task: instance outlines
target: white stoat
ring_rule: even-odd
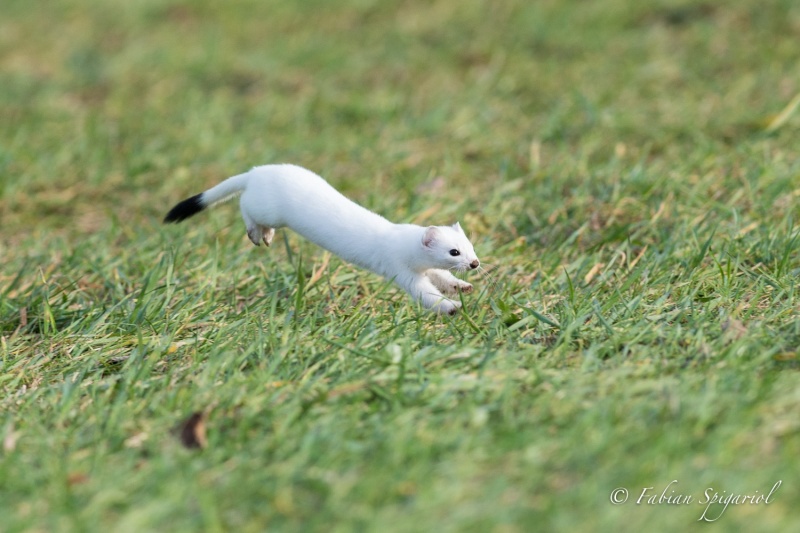
[[[472,285],[453,276],[450,271],[464,271],[477,268],[480,264],[472,245],[459,225],[422,227],[410,224],[395,224],[346,198],[322,178],[309,170],[293,165],[282,164],[255,167],[248,172],[230,178],[202,193],[180,202],[166,216],[164,222],[179,222],[216,203],[241,194],[240,207],[250,240],[258,246],[262,241],[269,247],[276,228],[288,227],[316,244],[346,260],[394,281],[425,307],[441,313],[454,314],[461,306],[460,302],[443,296],[471,292]]]

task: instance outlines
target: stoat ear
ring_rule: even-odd
[[[424,247],[430,248],[434,245],[436,241],[439,236],[440,232],[439,228],[432,226],[428,226],[423,234],[422,243]]]
[[[455,230],[459,232],[463,235],[465,235],[463,230],[460,225],[459,222],[454,223],[452,226]]]

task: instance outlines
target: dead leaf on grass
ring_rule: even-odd
[[[190,449],[203,448],[207,445],[205,421],[205,415],[201,412],[195,412],[177,426],[175,431],[181,442],[185,447]]]

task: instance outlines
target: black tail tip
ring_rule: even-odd
[[[205,208],[202,201],[202,193],[201,193],[182,201],[173,207],[168,213],[164,219],[163,223],[175,223],[180,222],[192,216],[201,211]]]

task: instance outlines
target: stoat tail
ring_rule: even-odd
[[[164,223],[178,223],[215,204],[229,199],[243,192],[247,184],[248,174],[246,173],[231,177],[202,193],[198,194],[180,202],[170,210],[164,219]]]

